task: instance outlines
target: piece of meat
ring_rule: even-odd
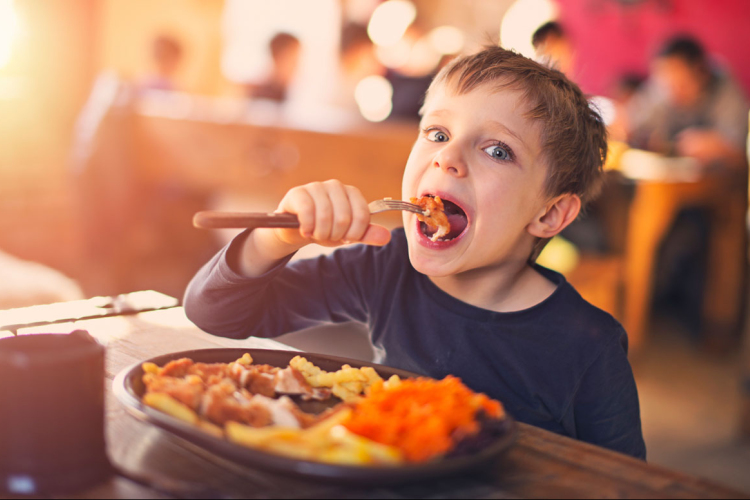
[[[227,422],[232,421],[255,427],[274,425],[293,428],[306,428],[319,421],[318,417],[305,413],[286,395],[274,400],[280,394],[298,395],[306,399],[330,399],[331,390],[313,388],[299,371],[291,367],[282,369],[268,365],[252,365],[237,363],[196,363],[186,358],[170,362],[163,368],[145,373],[143,379],[148,392],[160,392],[165,393],[196,411],[202,419],[218,426],[224,426]]]
[[[235,364],[231,370],[231,378],[236,381],[239,386],[248,390],[250,393],[263,395],[267,397],[274,397],[276,394],[275,388],[276,378],[276,374],[281,369],[267,365],[252,365],[245,367]]]
[[[171,361],[161,368],[159,372],[159,376],[174,377],[178,378],[186,376],[188,374],[188,370],[193,366],[194,362],[187,358],[182,358],[180,359]]]
[[[197,378],[180,378],[159,376],[146,379],[146,384],[147,392],[164,393],[168,395],[196,411],[199,409],[204,392],[204,384]]]
[[[293,367],[289,367],[276,373],[275,390],[277,394],[296,396],[300,396],[302,400],[307,401],[311,400],[324,401],[330,399],[331,395],[331,390],[326,388],[313,388],[307,381],[302,373]]]
[[[307,382],[302,373],[292,367],[288,367],[276,373],[275,378],[275,391],[280,394],[297,395],[312,395],[313,389],[311,385]]]
[[[301,422],[296,415],[303,413],[289,397],[283,396],[277,400],[260,395],[254,395],[251,400],[251,404],[255,405],[259,408],[263,408],[271,414],[272,421],[271,425],[289,428],[302,428]]]
[[[410,198],[411,203],[419,205],[426,213],[417,215],[418,220],[424,223],[428,226],[429,230],[434,232],[430,237],[434,242],[450,233],[450,224],[447,216],[445,212],[444,204],[439,196],[423,196],[419,198]]]
[[[222,363],[213,363],[209,364],[205,363],[195,363],[194,365],[188,368],[188,374],[199,376],[202,380],[207,381],[214,376],[222,378],[222,379],[228,377],[229,365]]]
[[[210,387],[206,392],[201,405],[201,415],[215,424],[223,426],[229,421],[234,421],[254,427],[264,427],[273,424],[272,412],[263,405],[253,401],[254,397],[246,391],[237,389],[233,381],[226,380],[221,383]]]
[[[331,398],[332,394],[331,390],[327,388],[313,388],[313,393],[310,395],[303,395],[302,398],[305,401],[313,400],[318,401],[325,401]]]

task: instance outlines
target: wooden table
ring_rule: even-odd
[[[89,498],[165,498],[170,490],[174,496],[201,497],[320,497],[333,498],[354,497],[377,498],[429,497],[554,498],[572,497],[705,498],[740,498],[742,494],[710,482],[668,470],[520,423],[516,444],[486,470],[461,477],[443,479],[393,488],[371,487],[354,488],[296,480],[238,466],[215,457],[186,448],[186,444],[155,427],[133,419],[113,396],[110,389],[113,377],[125,367],[151,357],[181,350],[223,347],[268,348],[290,349],[282,344],[266,339],[229,340],[208,335],[189,322],[180,306],[161,310],[59,323],[16,329],[19,335],[47,332],[67,332],[77,329],[85,329],[107,346],[107,407],[106,411],[108,448],[112,462],[132,475],[158,475],[161,489],[143,486],[125,478],[118,477],[75,496]]]

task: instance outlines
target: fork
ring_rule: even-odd
[[[299,222],[297,215],[288,213],[265,213],[243,212],[202,211],[195,214],[193,220],[193,225],[198,228],[205,229],[232,228],[299,228]],[[407,211],[424,215],[423,209],[417,205],[399,200],[383,199],[374,201],[368,204],[369,212],[373,214],[395,210]]]

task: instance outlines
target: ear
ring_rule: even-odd
[[[551,238],[555,236],[576,219],[581,209],[581,201],[579,196],[574,194],[564,194],[553,199],[539,212],[527,227],[527,231],[532,235],[544,239]]]

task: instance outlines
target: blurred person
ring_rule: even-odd
[[[362,78],[373,75],[382,75],[384,72],[384,67],[377,58],[375,51],[375,47],[367,32],[367,28],[361,24],[349,23],[342,30],[341,38],[340,61],[340,66],[346,78],[352,80],[355,86]]]
[[[333,94],[333,105],[359,113],[358,107],[355,98],[355,90],[358,84],[365,78],[371,76],[381,76],[385,74],[386,69],[376,56],[374,44],[368,35],[366,26],[355,23],[348,23],[342,28],[339,57],[339,66],[338,91]]]
[[[745,152],[748,129],[748,102],[740,89],[727,73],[712,65],[701,43],[690,35],[679,35],[667,41],[652,61],[652,75],[643,92],[633,97],[628,142],[633,146],[661,153],[695,158],[701,166],[729,179],[726,195],[726,203],[739,203],[746,211],[747,199],[747,163]],[[658,308],[676,311],[695,336],[703,329],[702,305],[708,265],[708,243],[712,235],[712,212],[706,207],[690,207],[680,213],[662,244],[655,280],[655,299]],[[737,226],[737,236],[744,239],[745,227]]]
[[[176,38],[166,35],[159,35],[152,41],[151,48],[151,55],[153,66],[153,73],[145,78],[140,82],[139,87],[144,90],[156,90],[173,91],[178,89],[176,76],[180,66],[183,56],[183,49],[182,45]]]
[[[269,44],[269,48],[272,60],[272,67],[270,75],[263,81],[255,84],[248,84],[247,89],[250,97],[265,99],[281,102],[286,101],[289,88],[298,68],[301,50],[301,43],[297,37],[288,33],[280,32],[273,37]]]
[[[540,26],[532,35],[532,44],[535,50],[536,60],[541,63],[550,66],[563,72],[566,76],[571,77],[573,72],[574,52],[572,44],[561,24],[555,21],[550,21]]]
[[[611,101],[614,107],[614,118],[609,127],[610,138],[622,142],[626,142],[630,125],[630,118],[632,114],[631,108],[637,103],[639,93],[641,92],[646,78],[640,75],[632,73],[628,73],[619,78],[614,85],[611,93],[612,97]]]
[[[399,120],[412,120],[417,121],[421,118],[419,113],[423,103],[424,95],[438,71],[450,61],[437,56],[433,59],[430,53],[425,53],[424,48],[430,46],[424,44],[426,33],[419,23],[415,22],[406,29],[403,39],[409,51],[409,56],[405,65],[397,68],[389,68],[384,77],[391,83],[393,90],[392,103],[393,107],[389,118]]]
[[[652,75],[647,92],[640,99],[640,105],[633,110],[632,123],[628,141],[635,146],[669,155],[689,156],[695,158],[703,165],[734,167],[746,166],[745,154],[748,131],[748,113],[750,106],[742,91],[728,73],[712,65],[701,43],[689,35],[680,35],[667,41],[652,61]]]

